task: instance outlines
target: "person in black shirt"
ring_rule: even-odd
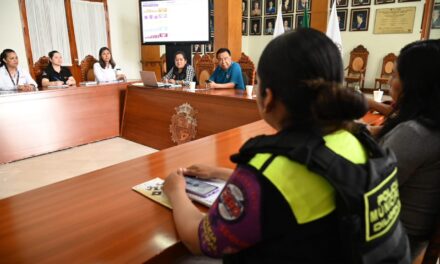
[[[63,62],[61,54],[57,51],[53,51],[49,52],[48,57],[49,55],[50,62],[49,66],[45,69],[42,75],[42,87],[53,86],[59,86],[64,85],[75,86],[76,82],[68,68],[61,66]]]

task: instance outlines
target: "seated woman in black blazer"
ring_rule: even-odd
[[[49,52],[48,57],[49,55],[50,62],[49,66],[45,70],[42,75],[42,87],[53,86],[57,86],[64,85],[75,86],[76,82],[68,68],[61,66],[63,62],[62,56],[59,52],[54,50],[54,51]]]

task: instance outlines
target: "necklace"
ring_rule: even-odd
[[[7,71],[12,83],[13,83],[14,86],[18,86],[20,73],[19,72],[17,68],[17,74],[16,83],[14,80],[8,68],[6,67],[5,67]]]

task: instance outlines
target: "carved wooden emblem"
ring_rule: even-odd
[[[175,108],[176,112],[171,119],[171,123],[170,128],[171,138],[174,143],[180,144],[188,142],[195,138],[196,134],[197,121],[195,117],[198,111],[193,108],[190,104],[185,103]]]

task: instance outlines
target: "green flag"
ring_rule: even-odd
[[[310,1],[306,1],[304,9],[304,14],[302,22],[302,27],[305,28],[309,28],[310,26],[310,17],[308,11],[308,2]]]

